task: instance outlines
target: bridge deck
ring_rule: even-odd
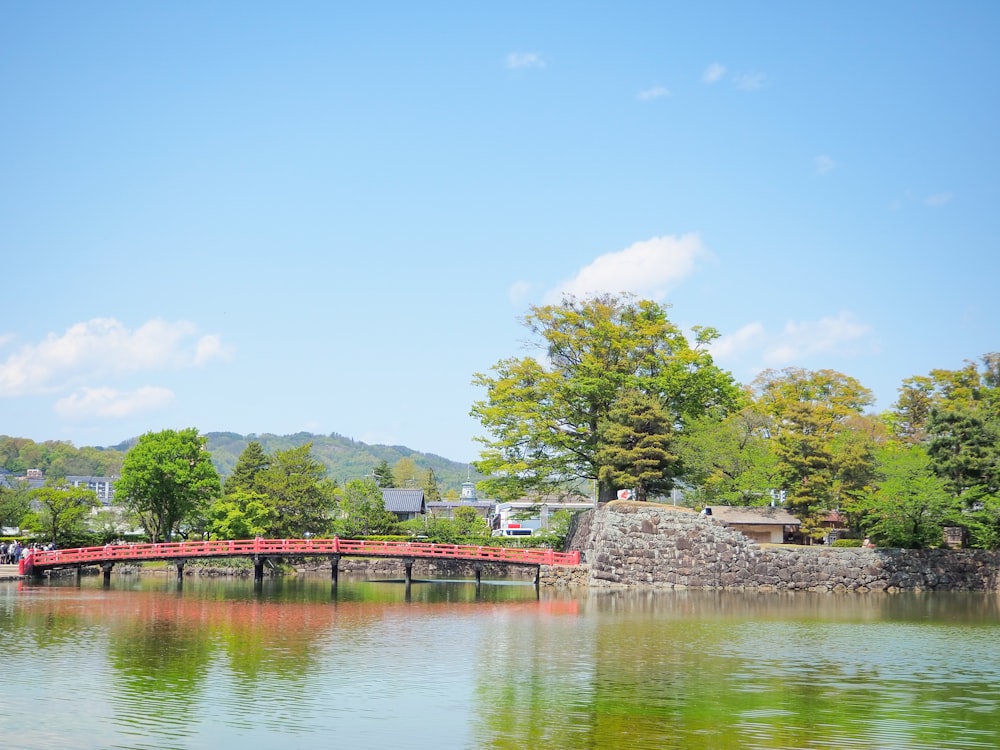
[[[229,557],[264,557],[345,556],[447,559],[527,565],[551,565],[572,566],[580,563],[579,552],[559,553],[550,549],[497,547],[386,541],[331,539],[270,539],[259,538],[248,540],[227,540],[115,545],[33,552],[30,565],[37,571],[110,563]]]

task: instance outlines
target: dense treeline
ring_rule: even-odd
[[[40,469],[45,477],[62,478],[69,476],[117,476],[120,471],[125,452],[112,448],[87,447],[77,448],[72,443],[60,441],[48,441],[37,443],[29,439],[0,435],[0,468],[15,475],[23,476],[28,469]]]
[[[715,365],[709,353],[717,331],[695,327],[693,344],[668,319],[664,306],[627,297],[604,296],[580,301],[569,297],[559,305],[532,308],[524,323],[538,337],[541,356],[500,360],[489,373],[475,376],[487,396],[472,407],[489,434],[478,468],[490,477],[484,484],[495,497],[513,498],[528,492],[550,492],[584,483],[596,485],[601,499],[611,499],[618,488],[632,489],[638,498],[674,497],[693,505],[761,505],[781,503],[803,520],[803,532],[814,540],[823,536],[833,515],[846,521],[849,532],[885,545],[908,547],[940,546],[945,527],[959,527],[969,545],[1000,548],[1000,354],[988,354],[955,370],[940,369],[904,380],[893,408],[879,415],[869,411],[874,395],[856,379],[832,370],[811,371],[798,368],[764,371],[750,384],[740,385]]]

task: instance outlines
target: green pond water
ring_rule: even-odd
[[[1000,598],[991,594],[746,594],[722,592],[537,592],[530,584],[467,581],[379,582],[341,581],[335,591],[325,577],[269,580],[256,589],[252,580],[114,576],[106,589],[98,577],[39,584],[0,583],[0,667],[5,685],[0,703],[0,739],[14,748],[132,749],[468,748],[1000,748]]]

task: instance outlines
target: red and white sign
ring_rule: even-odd
[[[617,499],[622,500],[627,500],[631,499],[632,495],[632,490],[628,489],[619,489],[617,492]]]

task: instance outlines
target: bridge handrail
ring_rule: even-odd
[[[34,550],[31,554],[33,566],[45,568],[109,562],[197,558],[202,557],[327,555],[407,557],[571,566],[580,564],[580,552],[558,553],[551,549],[498,547],[411,542],[343,539],[332,538],[284,539],[257,538],[246,540],[218,540],[109,545],[48,551]]]

